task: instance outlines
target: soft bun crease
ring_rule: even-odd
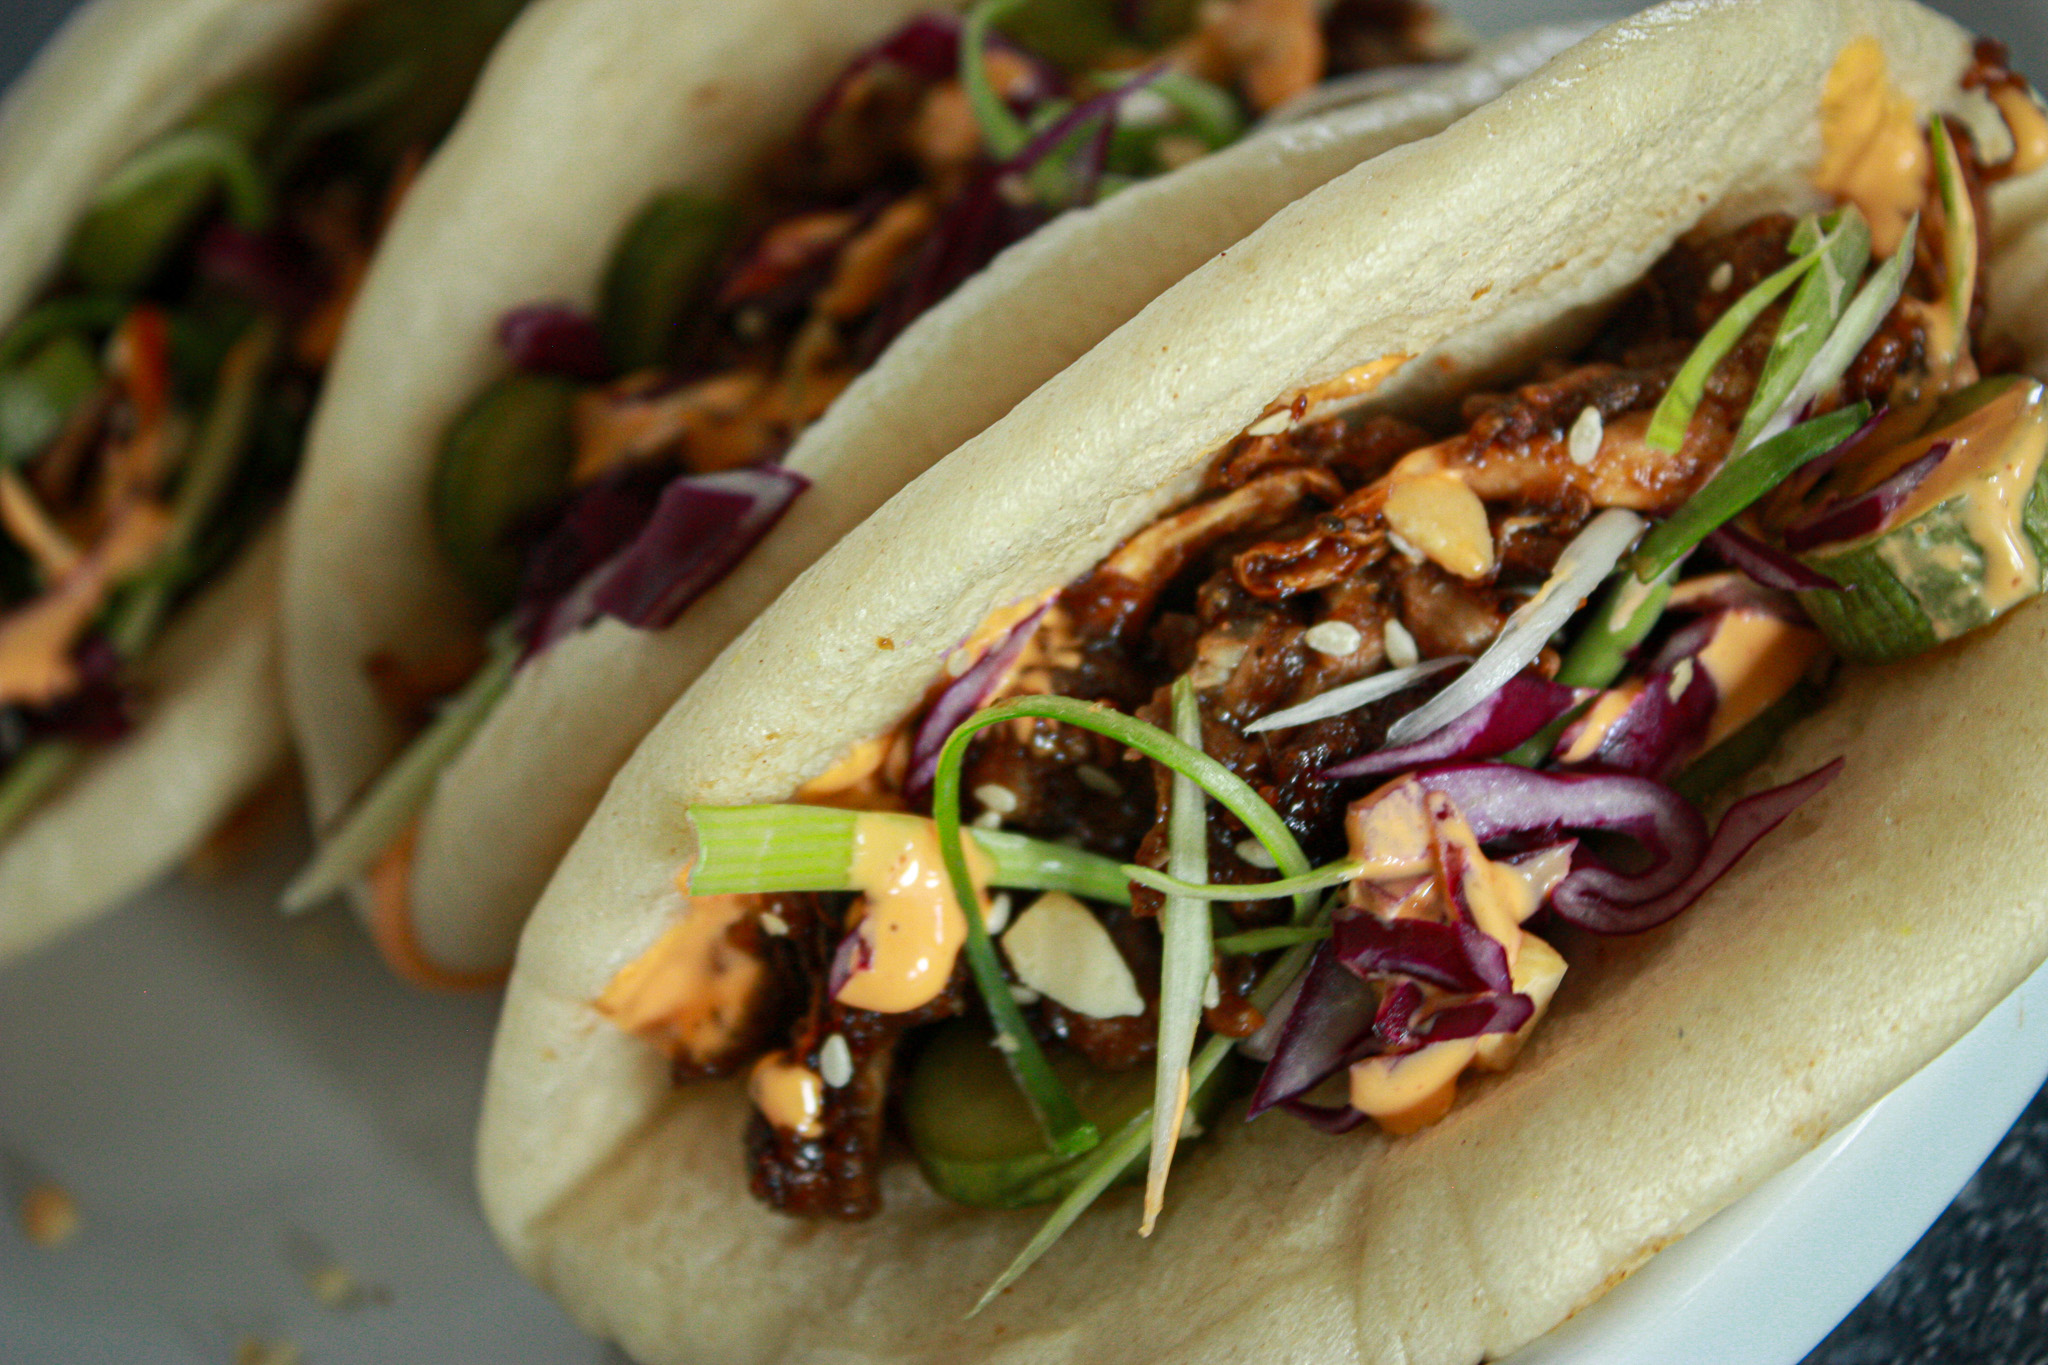
[[[0,843],[0,963],[15,958],[119,903],[177,865],[285,756],[286,740],[275,621],[278,550],[273,535],[244,551],[241,562],[195,600],[141,669],[150,700],[137,732],[97,754],[40,810]],[[58,265],[72,230],[100,186],[126,159],[227,85],[296,63],[358,0],[98,0],[75,13],[0,105],[0,331],[29,306]]]
[[[1684,232],[1812,206],[1821,90],[1838,52],[1866,35],[1883,45],[1892,79],[1924,112],[1953,108],[1971,40],[1949,21],[1904,0],[1725,0],[1667,5],[1604,30],[1442,134],[1380,156],[1303,199],[1183,281],[852,532],[728,649],[636,752],[557,874],[524,936],[490,1070],[479,1152],[484,1208],[506,1249],[583,1323],[645,1361],[1341,1361],[1465,1365],[1524,1345],[1835,1130],[1958,1037],[2048,954],[2048,889],[2022,850],[2048,836],[2048,792],[2027,767],[2048,745],[2040,672],[2048,609],[2036,602],[1962,644],[1883,671],[1850,671],[1830,708],[1795,731],[1760,783],[1845,756],[1845,772],[1675,924],[1637,940],[1579,943],[1553,1015],[1511,1073],[1478,1084],[1444,1122],[1407,1139],[1331,1138],[1296,1123],[1219,1121],[1210,1140],[1182,1152],[1161,1231],[1141,1244],[1135,1194],[1109,1197],[1019,1284],[971,1321],[963,1313],[1027,1239],[1037,1219],[949,1206],[905,1164],[889,1173],[884,1214],[859,1226],[799,1224],[750,1201],[737,1151],[746,1101],[734,1084],[671,1087],[662,1058],[602,1020],[588,1002],[663,930],[661,900],[689,853],[679,815],[687,804],[775,801],[915,704],[945,651],[997,605],[1066,581],[1186,493],[1207,456],[1277,397],[1391,353],[1418,357],[1373,403],[1409,402],[1525,364],[1651,265]],[[2033,309],[2048,258],[2039,178],[2002,187],[1991,328],[2019,340],[2040,373],[2048,331]]]

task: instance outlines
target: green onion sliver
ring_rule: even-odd
[[[1825,231],[1813,250],[1814,267],[1800,284],[1781,321],[1759,376],[1749,407],[1733,441],[1729,463],[1706,485],[1710,490],[1725,476],[1733,462],[1743,457],[1788,408],[1809,367],[1834,330],[1870,258],[1870,236],[1866,220],[1852,204],[1824,219]]]
[[[1245,125],[1239,105],[1229,92],[1186,71],[1170,68],[1156,74],[1148,84],[1151,89],[1175,107],[1186,119],[1190,131],[1213,150],[1227,146],[1243,134]]]
[[[1630,656],[1654,628],[1670,598],[1676,578],[1676,566],[1645,581],[1625,572],[1619,575],[1564,658],[1555,680],[1562,685],[1574,687],[1606,687],[1622,674]]]
[[[1914,258],[1919,218],[1916,214],[1908,223],[1899,247],[1860,289],[1776,416],[1761,429],[1766,438],[1788,427],[1792,416],[1842,377],[1901,297]]]
[[[995,21],[1021,6],[1026,0],[985,0],[968,11],[960,42],[960,81],[993,160],[1006,161],[1022,150],[1030,138],[1027,130],[989,80],[986,58],[990,28]]]
[[[1272,926],[1217,938],[1214,942],[1215,951],[1223,955],[1254,955],[1307,943],[1319,942],[1332,936],[1328,924],[1299,926]]]
[[[1686,429],[1703,396],[1707,380],[1718,363],[1731,351],[1747,329],[1775,300],[1813,268],[1817,257],[1810,252],[1766,278],[1733,303],[1696,346],[1675,376],[1654,413],[1645,438],[1648,445],[1671,454],[1681,450]]]
[[[132,310],[133,302],[112,294],[86,294],[51,300],[28,311],[0,338],[0,368],[11,368],[26,359],[51,337],[67,332],[81,331],[91,333],[109,332]]]
[[[171,509],[171,526],[163,545],[107,625],[107,635],[122,658],[135,659],[152,643],[167,616],[172,599],[190,578],[194,548],[225,499],[251,445],[266,378],[280,346],[280,329],[274,320],[266,319],[253,324],[232,346],[183,472]]]
[[[1170,893],[1163,900],[1161,912],[1162,953],[1151,1150],[1140,1236],[1149,1236],[1163,1207],[1165,1188],[1190,1094],[1188,1068],[1202,1014],[1202,999],[1213,972],[1212,926],[1206,901]],[[1206,883],[1208,875],[1208,829],[1205,793],[1190,777],[1176,771],[1171,782],[1168,818],[1168,868],[1173,877],[1183,882]],[[1202,743],[1202,720],[1193,684],[1185,674],[1174,682],[1171,692],[1176,738],[1199,751]]]
[[[845,891],[857,890],[851,875],[858,821],[919,826],[932,825],[924,816],[873,813],[784,803],[738,807],[694,806],[684,816],[697,839],[687,890],[694,895]],[[1129,880],[1114,859],[1007,831],[971,829],[965,832],[991,860],[990,885],[1015,889],[1063,892],[1113,904],[1129,904]]]
[[[82,757],[82,751],[75,744],[60,740],[51,740],[34,745],[16,757],[0,780],[0,835],[11,833],[72,770]]]
[[[1782,432],[1729,461],[1716,476],[1671,517],[1656,527],[1634,553],[1630,563],[1639,582],[1647,583],[1668,572],[1712,532],[1748,508],[1805,463],[1835,449],[1852,436],[1870,416],[1869,404],[1860,402]]]
[[[266,178],[246,145],[228,134],[211,128],[189,128],[165,136],[136,154],[103,183],[93,201],[94,208],[105,208],[153,190],[162,181],[198,173],[217,179],[225,191],[229,213],[240,227],[258,232],[268,225],[273,212],[273,200]]]
[[[460,753],[510,686],[520,654],[517,641],[507,632],[494,635],[487,661],[433,722],[389,767],[349,813],[341,826],[322,842],[311,863],[285,889],[281,903],[286,914],[302,913],[363,875],[382,856],[424,809],[444,768]]]
[[[1341,884],[1358,876],[1364,865],[1346,861],[1315,869],[1305,875],[1266,882],[1239,884],[1196,882],[1136,864],[1124,864],[1119,874],[1129,881],[1169,896],[1193,898],[1210,902],[1253,902],[1318,891]]]
[[[1087,1170],[1030,1241],[970,1310],[969,1317],[976,1315],[1028,1271],[1150,1145],[1150,1110],[1134,1115],[1110,1140],[1088,1157]],[[1252,996],[1252,1004],[1262,1012],[1271,1010],[1289,985],[1305,970],[1316,945],[1307,940],[1293,947],[1263,975]],[[1203,1045],[1189,1068],[1190,1091],[1201,1089],[1229,1055],[1236,1041],[1219,1034]]]
[[[1978,265],[1977,223],[1974,205],[1961,178],[1958,158],[1944,118],[1937,117],[1931,121],[1930,134],[1937,183],[1944,216],[1944,260],[1947,288],[1946,301],[1956,333],[1958,352],[1967,336]],[[1910,236],[1898,254],[1909,254]]]

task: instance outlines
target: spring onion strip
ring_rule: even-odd
[[[1761,430],[1766,439],[1789,427],[1793,418],[1826,389],[1838,382],[1899,300],[1913,262],[1919,220],[1917,214],[1909,221],[1899,247],[1860,289],[1778,413]]]
[[[1212,150],[1219,149],[1235,141],[1244,131],[1244,121],[1236,100],[1220,87],[1182,70],[1168,69],[1155,76],[1149,87],[1185,116],[1189,129]]]
[[[1696,346],[1673,379],[1653,415],[1645,437],[1647,445],[1671,454],[1680,451],[1687,427],[1704,394],[1707,381],[1716,365],[1730,352],[1751,324],[1782,294],[1812,269],[1818,257],[1811,251],[1759,283],[1732,304]]]
[[[421,64],[415,57],[408,55],[396,59],[355,86],[340,91],[300,112],[279,142],[279,149],[269,162],[280,176],[296,165],[302,155],[326,137],[369,122],[410,95],[422,78]]]
[[[312,861],[286,888],[280,903],[285,914],[298,914],[314,906],[364,874],[418,816],[430,798],[441,772],[461,751],[510,686],[520,652],[516,640],[506,631],[494,635],[488,660],[426,730],[387,769],[316,852]]]
[[[1621,559],[1643,527],[1643,518],[1622,508],[1608,508],[1590,520],[1564,550],[1542,588],[1511,615],[1491,645],[1469,669],[1441,691],[1388,728],[1388,744],[1404,744],[1436,731],[1490,696],[1538,657],[1549,641]]]
[[[1500,756],[1498,762],[1532,769],[1540,767],[1549,759],[1557,743],[1567,729],[1591,708],[1599,698],[1595,695],[1573,705],[1516,748]]]
[[[135,659],[151,644],[164,623],[174,596],[191,578],[194,549],[223,502],[252,443],[263,387],[281,343],[277,323],[266,319],[251,326],[233,345],[222,365],[219,381],[179,483],[171,510],[171,526],[165,541],[107,624],[107,636],[121,658]]]
[[[1164,898],[1161,910],[1162,952],[1151,1153],[1139,1236],[1150,1237],[1163,1206],[1166,1185],[1190,1095],[1188,1069],[1202,1015],[1202,999],[1214,967],[1211,919],[1206,900],[1171,893]],[[1184,882],[1206,883],[1208,875],[1208,823],[1205,793],[1190,777],[1176,771],[1171,780],[1168,819],[1168,863],[1170,875]],[[1202,721],[1193,683],[1183,674],[1171,690],[1175,735],[1183,744],[1202,749]]]
[[[1727,463],[1711,481],[1645,538],[1630,560],[1637,581],[1647,584],[1667,574],[1707,536],[1750,506],[1804,464],[1835,449],[1858,431],[1871,414],[1868,403],[1859,403],[1783,431]]]
[[[697,895],[857,890],[850,873],[855,851],[857,821],[928,828],[932,821],[915,815],[863,813],[839,808],[784,804],[735,807],[696,806],[685,813],[698,845],[687,889]],[[991,861],[990,885],[1015,889],[1064,892],[1114,904],[1129,904],[1129,882],[1114,859],[1010,832],[972,829],[966,833]]]
[[[1151,1113],[1149,1109],[1132,1117],[1113,1137],[1087,1159],[1087,1169],[1071,1192],[1059,1203],[1026,1246],[970,1310],[968,1317],[976,1315],[1028,1271],[1150,1145]],[[1262,1012],[1269,1012],[1297,977],[1304,971],[1316,946],[1312,940],[1295,945],[1263,975],[1250,1000]],[[1237,1041],[1220,1035],[1208,1039],[1189,1068],[1190,1089],[1199,1091],[1232,1052]]]
[[[1213,944],[1219,955],[1253,955],[1306,943],[1314,943],[1330,937],[1331,929],[1327,924],[1302,926],[1276,926],[1252,930],[1217,938]]]
[[[1387,671],[1332,689],[1296,706],[1269,714],[1244,727],[1244,733],[1253,734],[1294,727],[1348,712],[1395,694],[1436,673],[1467,661],[1467,656],[1455,655],[1434,659],[1408,667]]]
[[[1019,8],[1026,0],[985,0],[967,13],[960,42],[960,81],[993,160],[1004,161],[1014,157],[1031,139],[1028,131],[990,81],[986,60],[990,28],[996,20]]]
[[[50,740],[33,745],[13,760],[0,782],[0,835],[11,833],[34,808],[71,772],[83,754],[76,744],[60,740]]]
[[[1824,220],[1826,231],[1814,251],[1814,267],[1800,284],[1779,325],[1747,411],[1732,444],[1728,461],[1708,484],[1709,490],[1719,484],[1767,433],[1766,428],[1785,414],[1805,373],[1839,323],[1856,282],[1861,279],[1870,257],[1870,234],[1864,217],[1850,204]]]
[[[1181,878],[1136,864],[1125,864],[1119,870],[1119,875],[1131,882],[1171,896],[1190,897],[1211,902],[1253,902],[1320,890],[1339,885],[1359,875],[1363,864],[1347,861],[1315,869],[1306,875],[1259,883],[1233,884],[1198,882]]]
[[[116,295],[92,294],[56,299],[29,310],[0,338],[0,369],[12,368],[28,358],[46,341],[65,332],[80,331],[99,333],[112,329],[132,310],[132,302]]]
[[[167,135],[136,154],[104,181],[93,201],[93,208],[106,208],[136,196],[150,193],[165,180],[197,173],[217,178],[225,191],[228,210],[238,225],[253,232],[267,227],[275,208],[268,183],[247,146],[222,131],[204,128],[192,128]]]
[[[1958,159],[1945,119],[1937,117],[1931,121],[1930,133],[1936,176],[1944,217],[1943,242],[1947,284],[1946,301],[1955,332],[1958,355],[1968,336],[1969,315],[1974,296],[1978,263],[1978,241],[1975,208],[1960,175]],[[1908,253],[1902,246],[1900,254]]]

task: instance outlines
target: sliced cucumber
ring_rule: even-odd
[[[918,1160],[932,1186],[947,1197],[977,1207],[1018,1208],[1051,1202],[1063,1196],[1087,1169],[1087,1158],[1064,1157],[1049,1150],[1044,1137],[984,1023],[956,1021],[937,1028],[912,1069],[903,1103],[906,1123]],[[1154,1073],[1148,1066],[1115,1073],[1098,1070],[1070,1051],[1050,1049],[1049,1060],[1085,1116],[1103,1133],[1115,1132],[1150,1104]],[[1190,1112],[1199,1124],[1209,1122],[1227,1091],[1222,1068],[1191,1099]],[[1119,1183],[1141,1177],[1146,1169],[1142,1153],[1119,1178]]]
[[[601,289],[600,324],[615,363],[628,371],[658,365],[673,351],[688,313],[700,303],[712,270],[724,251],[737,224],[737,211],[729,204],[683,188],[657,197],[634,220],[616,248]]]
[[[1854,542],[1818,547],[1801,558],[1842,585],[1842,590],[1801,593],[1801,603],[1840,654],[1851,659],[1880,662],[1909,657],[1989,623],[2042,590],[2044,557],[2048,557],[2048,501],[2041,496],[2048,463],[2048,398],[2038,383],[1991,384],[1969,391],[1978,406],[1913,444],[1922,453],[1947,440],[1951,451],[1885,525]]]
[[[15,464],[39,454],[63,427],[73,410],[96,391],[102,379],[94,351],[79,334],[66,332],[47,339],[21,366],[0,371],[0,464]]]
[[[571,415],[577,386],[557,378],[519,374],[494,383],[454,425],[445,443],[433,486],[432,511],[437,540],[450,565],[482,603],[497,609],[509,604],[517,588],[520,562],[512,541],[514,533],[561,495],[567,486],[573,458]]]

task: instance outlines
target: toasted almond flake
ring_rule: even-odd
[[[1420,550],[1397,532],[1389,531],[1388,540],[1392,546],[1412,563],[1421,563],[1426,558]]]
[[[1292,414],[1289,408],[1284,407],[1264,415],[1245,429],[1244,434],[1248,436],[1267,436],[1280,434],[1289,429],[1292,421]]]
[[[58,1247],[72,1240],[79,1232],[80,1218],[75,1200],[65,1187],[50,1183],[39,1183],[28,1189],[22,1199],[19,1214],[24,1233],[35,1246],[46,1248]]]
[[[1248,838],[1237,843],[1234,851],[1242,861],[1252,866],[1268,870],[1277,870],[1277,863],[1273,856],[1257,839]]]
[[[1006,787],[991,783],[974,788],[973,796],[986,810],[1003,815],[1014,813],[1019,804],[1016,794]]]
[[[1123,787],[1114,776],[1095,764],[1081,764],[1076,771],[1076,775],[1083,784],[1096,791],[1111,796],[1119,796],[1123,794]]]
[[[1723,261],[1710,276],[1709,287],[1712,292],[1718,293],[1727,291],[1732,285],[1734,277],[1734,270],[1731,262]]]
[[[849,1046],[842,1034],[835,1032],[828,1036],[820,1047],[818,1055],[820,1076],[827,1087],[835,1089],[843,1088],[853,1080],[854,1069]]]
[[[1346,657],[1356,652],[1363,642],[1363,635],[1351,624],[1337,620],[1326,620],[1304,632],[1303,641],[1310,649],[1327,656],[1337,658]]]
[[[757,919],[761,926],[769,935],[777,937],[785,937],[790,935],[791,929],[787,921],[773,910],[761,912]]]
[[[1410,633],[1399,620],[1390,618],[1384,627],[1383,640],[1388,662],[1397,668],[1415,667],[1420,658],[1418,646]]]
[[[1013,907],[1012,899],[1008,893],[998,893],[991,901],[985,915],[985,926],[989,934],[998,935],[1006,928],[1010,920]]]
[[[1603,418],[1598,408],[1589,405],[1582,410],[1570,429],[1568,437],[1568,454],[1573,464],[1583,468],[1591,465],[1599,454],[1604,432]]]
[[[1694,674],[1694,661],[1691,657],[1680,660],[1673,669],[1671,679],[1668,686],[1668,695],[1675,704],[1691,684]]]
[[[1019,982],[1077,1013],[1104,1019],[1143,1015],[1145,1006],[1130,968],[1098,918],[1075,898],[1063,892],[1047,892],[1031,904],[1002,937],[1002,944]]]

